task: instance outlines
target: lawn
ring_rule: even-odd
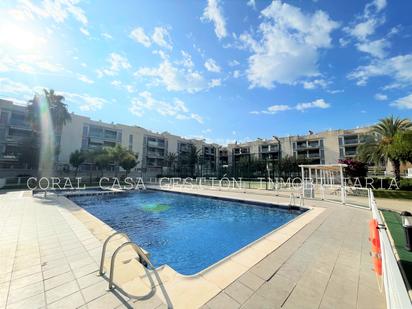
[[[386,222],[388,228],[395,244],[395,247],[400,259],[400,262],[410,286],[411,286],[412,282],[412,252],[407,251],[405,248],[405,236],[403,228],[401,224],[401,218],[399,213],[393,211],[385,210],[382,212]]]
[[[412,191],[396,190],[373,190],[373,191],[375,198],[380,198],[399,199],[412,199]]]

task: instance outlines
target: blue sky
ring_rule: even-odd
[[[79,1],[75,0],[7,1],[0,2],[0,97],[23,103],[33,96],[33,92],[45,87],[63,93],[70,110],[97,120],[141,126],[158,132],[167,131],[184,136],[202,138],[220,143],[305,133],[309,130],[316,131],[368,125],[389,114],[411,118],[412,112],[412,2],[381,0],[363,1],[263,1],[242,0],[167,1]]]

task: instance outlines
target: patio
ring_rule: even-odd
[[[213,296],[203,302],[205,308],[331,308],[385,308],[384,294],[379,291],[369,254],[368,229],[370,211],[326,202],[306,201],[306,206],[316,206],[326,209],[306,224],[284,243],[242,274],[225,288],[211,288]],[[107,226],[92,229],[86,226],[82,219],[59,198],[33,198],[29,191],[16,191],[0,195],[0,261],[0,308],[48,307],[53,308],[118,308],[127,307],[150,308],[167,308],[165,302],[157,295],[145,301],[134,301],[107,290],[107,281],[97,275],[102,243],[98,236],[101,231],[111,231]],[[196,193],[276,203],[288,203],[288,198],[234,192],[212,192],[203,190]],[[196,308],[189,303],[172,302],[175,308]]]

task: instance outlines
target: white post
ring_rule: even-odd
[[[302,182],[302,193],[304,197],[304,189],[305,191],[304,185],[304,181],[305,183],[304,179],[305,177],[304,172],[305,174],[304,168],[305,167],[301,166]]]
[[[340,166],[340,170],[341,186],[341,195],[342,203],[345,204],[345,192],[344,181],[343,172],[343,168],[344,167]]]

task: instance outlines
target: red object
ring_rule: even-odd
[[[382,275],[382,267],[381,250],[379,234],[378,224],[376,219],[371,219],[369,223],[369,230],[370,234],[369,239],[371,241],[372,251],[372,257],[374,268],[375,273],[380,276]]]

